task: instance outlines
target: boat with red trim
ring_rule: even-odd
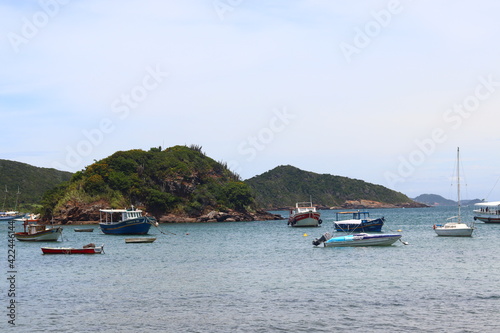
[[[474,213],[474,220],[478,220],[487,223],[500,223],[500,201],[495,201],[493,202],[482,202],[474,204],[475,208],[473,211]]]
[[[96,247],[95,244],[91,243],[86,245],[81,248],[63,247],[42,247],[41,249],[44,255],[45,254],[103,254],[104,250],[103,249],[104,245],[99,246],[101,247]]]
[[[290,215],[288,221],[288,225],[295,227],[317,227],[323,222],[320,218],[320,214],[313,205],[311,201],[309,202],[297,202],[296,207],[292,210],[290,210]]]

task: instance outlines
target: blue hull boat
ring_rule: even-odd
[[[385,221],[384,217],[374,219],[370,219],[369,212],[364,212],[357,211],[353,212],[340,212],[336,213],[337,219],[334,223],[334,227],[336,231],[345,232],[381,232],[383,226]],[[343,219],[341,218],[343,214],[352,214],[352,219]]]
[[[148,234],[151,225],[158,225],[154,217],[142,216],[142,211],[133,208],[129,210],[121,209],[101,209],[101,221],[99,224],[102,232],[106,234],[125,235],[143,235]],[[105,213],[104,219],[102,213]]]

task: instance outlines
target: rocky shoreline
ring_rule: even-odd
[[[254,212],[240,212],[232,210],[218,211],[214,210],[206,214],[197,217],[172,214],[167,214],[157,217],[158,223],[198,223],[221,222],[265,221],[270,220],[284,220],[285,218],[278,214],[274,214],[263,210],[259,210]],[[51,223],[60,225],[81,224],[98,224],[100,219],[99,209],[109,208],[103,201],[89,205],[68,204],[50,221],[46,220],[42,223]],[[339,206],[330,207],[326,206],[317,206],[318,209],[326,210],[335,209],[364,209],[387,208],[417,208],[428,207],[427,205],[416,202],[399,204],[389,204],[375,201],[365,200],[350,200]],[[287,210],[292,209],[292,207],[280,207],[272,210]]]
[[[157,220],[160,223],[192,223],[215,222],[231,222],[281,220],[285,219],[281,215],[275,214],[260,210],[253,212],[240,212],[231,210],[225,211],[212,211],[206,214],[196,217],[185,216],[172,214],[168,214],[158,217]],[[100,215],[99,210],[108,207],[102,203],[95,203],[91,205],[67,205],[50,221],[47,220],[41,221],[45,224],[67,225],[78,224],[98,224],[100,220]]]

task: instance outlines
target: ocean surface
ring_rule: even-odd
[[[320,228],[290,228],[285,220],[279,221],[191,224],[164,224],[159,227],[166,235],[153,227],[149,233],[158,239],[152,244],[126,244],[124,239],[132,236],[103,235],[95,224],[93,233],[74,233],[75,226],[64,226],[63,242],[51,243],[15,242],[15,297],[9,297],[8,237],[7,222],[0,225],[2,262],[0,331],[37,332],[345,332],[500,332],[500,225],[477,223],[473,238],[438,238],[431,227],[456,214],[456,208],[438,208],[370,210],[372,217],[385,216],[384,232],[401,231],[406,245],[400,242],[388,247],[336,248],[312,247],[312,240],[327,231],[333,232],[333,211],[321,211],[323,223]],[[40,246],[67,246],[80,247],[91,242],[104,247],[105,255],[42,255]],[[13,298],[15,302],[15,327],[8,323],[9,305]],[[463,207],[465,220],[472,220],[472,207]],[[17,230],[23,229],[18,221]],[[288,212],[280,212],[285,218]]]

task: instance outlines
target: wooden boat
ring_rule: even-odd
[[[132,209],[100,209],[100,221],[99,225],[103,233],[107,234],[138,235],[147,234],[152,224],[158,226],[155,217],[143,216],[141,210],[135,209],[132,205]]]
[[[345,212],[336,212],[336,221],[334,222],[334,226],[336,231],[351,232],[381,232],[382,227],[385,221],[384,217],[379,218],[371,219],[368,211],[349,211]],[[352,215],[352,219],[343,219],[343,215]]]
[[[95,244],[91,243],[91,244],[86,245],[81,248],[63,247],[42,247],[41,249],[44,255],[45,254],[103,254],[104,250],[103,249],[104,245],[99,246],[101,247],[96,247]]]
[[[75,228],[74,231],[77,232],[93,232],[94,229],[92,228]]]
[[[457,216],[451,217],[447,220],[454,220],[443,225],[439,224],[434,224],[433,228],[438,236],[459,237],[471,237],[474,230],[474,222],[469,225],[462,222],[461,217],[460,189],[460,179],[459,156],[459,148],[457,148],[457,198],[458,212]]]
[[[157,239],[155,238],[139,237],[141,238],[129,238],[125,239],[125,242],[128,243],[151,243],[155,241]]]
[[[61,227],[54,227],[43,225],[37,224],[38,220],[25,220],[24,225],[24,232],[16,232],[14,235],[18,241],[57,241],[62,234],[63,228]]]
[[[315,239],[312,243],[315,247],[323,243],[324,247],[350,247],[373,246],[387,246],[391,245],[401,238],[403,236],[399,234],[372,234],[362,233],[343,236],[336,237],[332,237],[330,233],[327,232],[319,238]]]
[[[317,227],[323,222],[320,218],[320,213],[316,211],[316,207],[312,205],[312,202],[297,202],[296,207],[292,210],[290,210],[290,216],[288,220],[288,225],[295,227]]]
[[[475,204],[474,215],[474,220],[478,220],[487,223],[500,223],[500,201],[496,201],[494,202],[483,202]]]

